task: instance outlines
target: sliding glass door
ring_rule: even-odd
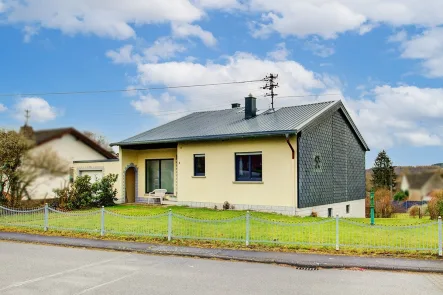
[[[146,192],[151,192],[156,189],[166,189],[168,193],[174,194],[174,159],[163,159],[161,160],[146,160]]]

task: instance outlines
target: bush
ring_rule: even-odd
[[[92,191],[94,195],[93,205],[98,206],[111,206],[115,205],[114,201],[116,201],[117,190],[113,187],[119,176],[115,174],[110,174],[103,177],[101,181],[95,182],[92,186]]]
[[[435,191],[431,193],[431,200],[428,204],[428,211],[431,218],[432,219],[438,219],[439,216],[443,216],[443,190],[438,190],[440,191]]]
[[[377,218],[390,218],[393,212],[392,201],[390,195],[390,191],[386,189],[379,189],[375,191],[374,199],[375,203],[375,214]]]
[[[113,186],[117,180],[118,175],[110,174],[102,178],[102,180],[91,184],[91,179],[88,175],[77,177],[74,182],[63,188],[54,190],[54,191],[59,199],[59,206],[62,208],[72,210],[103,206],[113,206],[116,199],[117,190]]]
[[[318,213],[316,211],[312,211],[310,216],[313,217],[318,217]]]
[[[223,204],[223,210],[227,210],[231,209],[231,204],[227,201],[226,200]]]
[[[401,191],[397,192],[394,196],[394,200],[400,202],[405,201],[408,197],[405,192]]]
[[[418,216],[420,217],[421,215],[421,210],[420,206],[416,205],[415,205],[408,209],[409,216],[414,218]]]
[[[409,190],[407,190],[404,192],[407,197],[409,197]]]

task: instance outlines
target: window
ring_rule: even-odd
[[[333,214],[332,209],[332,208],[328,208],[328,217],[332,217],[332,212]]]
[[[146,160],[146,193],[152,192],[156,189],[166,189],[168,193],[174,193],[174,159],[162,159],[160,160]]]
[[[197,154],[199,155],[194,155],[194,176],[205,176],[205,155],[203,154]]]
[[[262,153],[251,153],[247,154],[239,153],[235,155],[236,177],[236,181],[262,181]]]
[[[350,205],[346,205],[346,214],[349,214],[350,212]]]

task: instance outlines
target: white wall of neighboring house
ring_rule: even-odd
[[[73,161],[86,160],[102,160],[107,158],[105,157],[75,137],[69,134],[67,134],[60,138],[52,140],[34,148],[30,151],[35,154],[43,151],[49,148],[56,152],[62,160],[66,161],[67,168],[69,167]],[[62,177],[43,176],[37,179],[28,190],[31,197],[31,199],[38,199],[51,198],[56,197],[52,190],[66,186],[69,182],[69,174],[66,175]]]

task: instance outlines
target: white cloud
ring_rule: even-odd
[[[242,3],[239,3],[242,1],[234,0],[222,0],[224,1],[216,0],[194,0],[194,1],[197,5],[197,6],[206,8],[211,9],[226,9],[230,10],[235,9],[246,9]]]
[[[200,26],[184,23],[178,24],[180,23],[173,23],[171,27],[173,36],[180,38],[186,38],[192,36],[200,38],[205,45],[210,46],[215,46],[217,43],[217,41],[213,34],[207,31],[203,30]]]
[[[283,35],[293,35],[301,37],[312,35],[318,35],[326,39],[335,38],[340,34],[349,31],[355,31],[361,34],[367,33],[380,23],[391,25],[395,27],[399,27],[404,25],[435,26],[443,24],[443,13],[440,0],[429,0],[425,1],[419,0],[306,0],[302,1],[284,0],[249,0],[250,10],[263,13],[265,17],[257,26],[257,34],[264,34],[275,31]]]
[[[38,34],[40,29],[39,27],[31,26],[28,25],[24,26],[23,30],[22,30],[24,34],[23,40],[25,43],[29,43],[31,41],[32,37]]]
[[[119,64],[124,64],[133,63],[137,61],[137,56],[134,56],[133,53],[134,46],[132,45],[126,45],[116,50],[110,50],[106,52],[106,56],[111,59],[114,63]]]
[[[169,121],[183,116],[186,112],[186,106],[174,96],[166,92],[155,98],[152,94],[142,95],[136,100],[131,101],[131,105],[135,108],[134,109],[142,114],[149,115],[153,115],[160,119],[160,121]]]
[[[388,42],[394,43],[397,42],[403,42],[407,40],[408,36],[406,31],[405,30],[401,30],[388,38]]]
[[[4,3],[0,0],[0,13],[4,12],[6,9],[6,7]]]
[[[21,99],[15,106],[15,117],[19,120],[24,120],[25,111],[28,110],[30,111],[30,121],[39,122],[44,122],[48,121],[53,120],[57,117],[57,109],[51,106],[48,102],[42,98],[38,97],[27,97]]]
[[[324,58],[333,55],[335,52],[334,48],[327,46],[321,42],[319,38],[315,36],[310,40],[305,42],[305,46],[304,44],[305,49],[309,50],[314,54],[316,55]]]
[[[187,85],[262,79],[269,73],[279,73],[279,85],[278,92],[282,97],[277,99],[275,105],[279,107],[305,102],[311,102],[317,100],[311,97],[301,98],[286,98],[282,96],[295,95],[303,95],[328,92],[340,93],[332,79],[308,70],[295,61],[274,61],[270,59],[262,59],[247,53],[239,53],[226,57],[224,61],[217,63],[213,61],[202,63],[187,61],[138,64],[138,70],[139,84],[147,86],[152,85]],[[151,114],[163,119],[166,114],[158,114],[158,112],[173,111],[175,116],[179,116],[175,111],[180,111],[180,117],[191,111],[229,108],[231,103],[235,102],[244,103],[244,97],[251,93],[258,98],[258,107],[266,110],[269,106],[269,100],[263,97],[264,91],[260,88],[265,83],[260,82],[256,83],[218,86],[169,89],[167,94],[175,99],[165,100],[165,94],[157,98],[154,91],[131,103],[137,111],[151,110]],[[340,99],[341,96],[331,97],[319,97],[323,100]]]
[[[152,62],[156,63],[162,60],[167,60],[173,58],[178,53],[186,51],[186,47],[183,45],[176,42],[170,37],[161,37],[155,41],[152,45],[148,47],[143,49],[135,47],[129,44],[122,47],[116,50],[110,50],[106,52],[106,56],[111,59],[113,63],[120,64],[138,64],[144,62]],[[139,50],[139,53],[135,52]]]
[[[267,53],[267,56],[272,59],[276,61],[283,61],[287,59],[287,58],[290,54],[289,50],[286,48],[286,44],[283,42],[278,44],[277,43],[276,49],[273,51]]]
[[[144,56],[147,61],[152,62],[157,62],[161,60],[169,59],[175,57],[177,53],[186,51],[186,47],[174,41],[170,38],[166,37],[162,37],[155,41],[152,46],[144,50]]]
[[[386,85],[376,87],[371,91],[372,97],[358,100],[353,100],[347,99],[346,102],[357,122],[357,124],[365,136],[370,146],[377,148],[388,148],[397,145],[430,146],[443,144],[443,137],[441,125],[441,117],[443,117],[443,88],[420,88],[413,86],[403,86],[393,87]]]
[[[3,112],[5,112],[7,109],[7,107],[0,103],[0,113]]]
[[[403,58],[423,60],[422,64],[424,71],[424,75],[432,77],[443,77],[443,28],[434,28],[424,31],[422,34],[415,36],[411,39],[404,38],[401,43],[402,55]]]
[[[126,1],[123,5],[121,1],[98,0],[79,0],[71,1],[49,0],[27,0],[21,1],[9,0],[5,0],[6,5],[10,5],[5,17],[7,22],[11,23],[28,24],[35,24],[43,28],[60,30],[66,34],[94,34],[100,36],[118,39],[126,39],[134,37],[136,34],[132,26],[173,21],[180,22],[192,22],[198,20],[204,15],[204,11],[200,8],[196,7],[190,0],[138,0]]]

